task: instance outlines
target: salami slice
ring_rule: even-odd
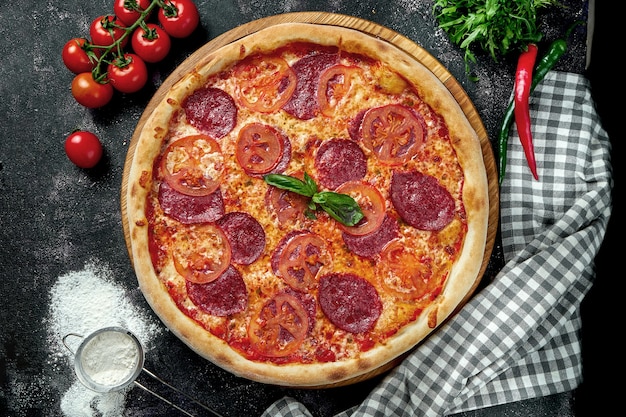
[[[248,213],[242,212],[232,212],[225,215],[216,222],[223,231],[227,238],[231,247],[232,256],[231,261],[238,264],[245,265],[249,265],[258,259],[265,247],[266,242],[264,229],[258,221]]]
[[[237,108],[234,99],[227,93],[221,89],[210,87],[205,87],[197,90],[186,98],[182,104],[183,109],[190,124],[215,139],[219,139],[225,136],[233,129],[236,124],[237,118]]]
[[[244,280],[238,271],[231,264],[216,280],[203,284],[196,284],[187,280],[186,286],[187,292],[190,299],[198,308],[210,314],[223,317],[239,312],[245,309],[248,302],[247,289]]]
[[[318,172],[318,180],[320,184],[333,190],[348,181],[361,180],[365,175],[367,171],[367,160],[365,154],[357,143],[351,140],[345,139],[333,139],[323,142],[316,153],[315,166]]]
[[[361,333],[369,331],[374,327],[382,311],[382,303],[378,294],[373,285],[363,278],[357,275],[348,273],[342,274],[335,273],[322,276],[319,285],[319,300],[321,308],[324,313],[334,325],[343,330],[353,333]]]
[[[453,219],[455,211],[455,202],[448,190],[441,186],[436,178],[416,171],[399,172],[395,171],[392,176],[390,192],[391,200],[401,218],[408,224],[421,230],[436,231],[440,230],[444,227]]]
[[[178,221],[185,224],[191,224],[209,222],[215,222],[224,215],[224,204],[221,192],[219,189],[210,194],[202,196],[192,196],[181,193],[175,190],[165,181],[160,184],[158,196],[159,203],[164,213]]]
[[[292,66],[297,78],[297,86],[290,100],[284,105],[283,109],[290,114],[299,119],[303,120],[307,120],[316,116],[319,111],[319,104],[317,98],[317,93],[321,74],[324,70],[337,63],[339,59],[338,54],[328,53],[320,53],[312,55],[306,56],[295,62]]]
[[[373,258],[391,241],[399,236],[399,229],[397,221],[393,217],[386,215],[380,227],[371,233],[364,235],[354,235],[344,232],[342,234],[343,239],[349,250],[360,256],[367,258]]]

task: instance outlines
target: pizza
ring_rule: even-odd
[[[353,29],[304,23],[284,23],[259,30],[210,53],[165,91],[136,133],[136,144],[129,165],[125,198],[129,246],[139,285],[148,303],[167,327],[196,353],[236,375],[264,383],[317,388],[352,381],[373,374],[415,347],[459,307],[477,284],[486,244],[489,204],[487,178],[479,139],[456,101],[439,79],[410,55],[384,41]]]

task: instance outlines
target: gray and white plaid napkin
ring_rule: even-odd
[[[611,193],[612,183],[609,138],[601,125],[592,100],[588,80],[580,74],[551,72],[533,93],[531,100],[534,144],[540,181],[534,180],[529,170],[515,128],[510,133],[506,179],[501,188],[501,223],[505,266],[495,279],[474,296],[455,316],[434,333],[397,367],[388,374],[360,405],[340,413],[341,417],[374,415],[415,416],[439,416],[573,390],[581,381],[580,305],[595,277],[594,260],[603,239],[612,206]],[[265,410],[265,416],[311,416],[310,412],[300,403],[286,396]]]

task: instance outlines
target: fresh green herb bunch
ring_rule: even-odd
[[[464,58],[468,74],[470,62],[477,62],[474,53],[476,47],[480,47],[483,51],[488,52],[496,62],[510,51],[524,49],[528,43],[539,42],[542,36],[537,27],[537,11],[542,8],[559,4],[557,0],[435,0],[433,8],[439,27],[445,30],[452,41],[464,50]]]

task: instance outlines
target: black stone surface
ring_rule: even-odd
[[[54,334],[53,290],[61,277],[92,265],[109,270],[108,281],[122,289],[129,303],[160,325],[139,291],[126,249],[121,222],[120,191],[125,157],[134,128],[151,96],[176,66],[207,41],[241,24],[270,15],[288,12],[317,10],[353,15],[389,27],[417,42],[443,63],[465,88],[493,139],[511,91],[516,57],[511,56],[498,63],[479,53],[475,73],[480,80],[471,82],[466,75],[460,51],[436,25],[430,0],[355,1],[251,0],[221,1],[197,0],[202,25],[189,38],[174,41],[172,52],[164,62],[150,66],[150,84],[140,92],[130,95],[117,94],[112,103],[100,110],[89,110],[77,104],[70,94],[71,75],[61,60],[61,47],[72,37],[88,36],[88,24],[97,16],[112,12],[113,0],[72,0],[56,1],[17,0],[0,2],[0,407],[1,416],[62,416],[62,403],[76,382],[70,355],[59,350],[59,335]],[[303,402],[317,416],[330,416],[361,401],[380,378],[343,388],[320,390],[302,390],[264,385],[237,378],[203,360],[164,328],[150,344],[145,366],[194,397],[201,399],[225,416],[256,416],[278,398],[289,394]],[[67,159],[63,147],[65,137],[76,129],[91,130],[100,137],[106,153],[99,166],[89,170],[78,169]],[[486,410],[475,415],[570,415],[574,393]],[[567,7],[539,17],[547,43],[558,37],[573,20],[587,19],[587,1],[566,1]],[[125,396],[124,416],[183,415],[139,389],[131,389]],[[571,48],[556,69],[585,73],[586,33],[584,26],[572,38]],[[585,389],[579,397],[591,404],[595,399],[589,387],[602,381],[606,373],[593,367],[609,365],[606,358],[585,358]],[[583,334],[596,338],[596,308],[609,284],[603,275],[586,308],[591,324],[585,323]],[[497,244],[485,279],[495,276],[501,264],[501,247]],[[195,405],[166,391],[174,402],[193,409]],[[594,343],[584,339],[585,352],[597,353]],[[576,407],[584,411],[585,404]]]

